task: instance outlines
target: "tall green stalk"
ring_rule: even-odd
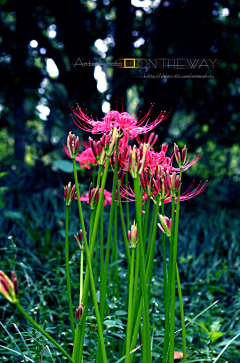
[[[82,301],[83,285],[83,248],[81,248],[80,266],[80,291],[79,302],[79,306],[81,305]]]
[[[146,279],[146,280],[151,281],[152,271],[153,267],[153,263],[155,248],[156,237],[157,231],[157,219],[159,207],[160,196],[158,195],[156,208],[155,211],[154,215],[152,215],[153,220],[154,218],[153,225],[153,229],[151,237],[151,247],[149,253],[149,258],[147,262]],[[136,306],[138,310],[137,309],[136,319],[134,325],[134,329],[131,346],[131,350],[135,349],[137,340],[137,338],[141,323],[141,318],[143,306],[143,297],[141,297],[141,286],[140,284],[139,288]],[[134,354],[133,354],[131,359],[130,362],[132,362]],[[150,296],[150,285],[149,287],[149,291],[148,292]]]
[[[21,303],[15,303],[16,306],[20,312],[30,323],[30,324],[44,336],[55,345],[60,352],[67,358],[69,362],[74,363],[76,363],[75,362],[67,352],[63,349],[61,345],[60,345],[46,332],[31,318],[20,304]]]
[[[134,271],[134,266],[135,252],[136,248],[132,248],[131,264],[130,273],[130,280],[129,291],[128,310],[128,320],[127,324],[126,341],[126,354],[125,363],[129,363],[130,361],[130,349],[132,333],[132,326],[133,318],[132,320],[133,306],[133,291]]]
[[[151,217],[151,222],[149,231],[148,240],[147,248],[146,253],[146,262],[148,261],[150,249],[152,237],[153,229],[153,224],[155,216],[157,206],[154,203],[153,206]],[[147,263],[146,264],[147,266]]]
[[[176,275],[175,277],[177,258],[177,251],[178,231],[179,219],[180,199],[180,195],[181,187],[180,185],[178,192],[177,203],[176,212],[176,216],[174,230],[174,240],[173,247],[172,266],[171,287],[171,293],[170,324],[170,338],[169,359],[169,363],[174,363],[174,341],[175,319],[175,303],[176,281]],[[182,167],[180,167],[180,173],[179,177],[181,180],[182,176]]]
[[[71,326],[73,342],[74,342],[75,334],[75,328],[73,314],[72,300],[71,293],[70,275],[69,266],[69,242],[68,238],[69,228],[69,205],[66,205],[66,211],[65,230],[65,255],[66,273],[67,289],[68,299],[69,311],[69,315]]]
[[[182,295],[180,279],[179,274],[178,267],[176,263],[176,274],[178,291],[180,308],[181,323],[182,331],[182,335],[183,353],[183,362],[187,362],[186,343],[186,338],[185,325],[184,312]]]
[[[117,242],[118,232],[118,202],[115,202],[114,222],[114,229],[113,248],[113,252],[112,250],[113,256],[113,262],[117,261],[118,259],[118,246]],[[115,294],[116,294],[118,300],[120,297],[119,279],[118,274],[118,264],[115,264],[113,267],[113,289]]]
[[[150,198],[148,195],[147,199],[146,208],[144,217],[143,234],[144,250],[145,252],[146,250],[146,243],[148,227],[149,212],[150,206]]]
[[[134,180],[135,203],[136,209],[136,215],[138,234],[139,241],[140,273],[140,284],[142,288],[143,300],[143,328],[144,332],[143,336],[143,340],[145,356],[143,358],[145,362],[151,362],[151,346],[150,335],[149,312],[149,307],[146,280],[145,266],[144,249],[143,240],[141,220],[142,209],[140,191],[140,177],[138,173],[137,178],[132,179]]]
[[[126,211],[127,227],[127,232],[130,228],[130,224],[129,211],[129,204],[127,201],[126,206]],[[126,172],[125,177],[125,181],[127,188],[128,186],[128,176],[129,176],[128,172]],[[130,261],[129,262],[130,264]]]
[[[164,285],[164,294],[165,314],[165,326],[164,337],[163,358],[163,363],[167,362],[167,354],[169,343],[169,319],[170,301],[170,297],[169,293],[170,289],[170,284],[169,275],[168,278],[168,282],[166,282],[167,267],[166,264],[166,248],[165,237],[165,233],[162,232],[162,240],[163,260],[163,265]],[[162,201],[161,208],[161,213],[163,217],[165,215],[164,210],[164,201]],[[170,269],[170,264],[169,266],[169,271]]]
[[[94,249],[94,244],[98,229],[98,224],[101,210],[103,209],[103,204],[104,190],[106,182],[108,172],[110,157],[108,156],[107,155],[106,159],[104,172],[102,177],[101,188],[99,199],[99,201],[96,212],[93,231],[92,236],[92,240],[90,243],[90,252],[91,260],[92,260]],[[88,298],[89,282],[89,271],[88,266],[87,266],[83,291],[83,306],[85,307],[85,311],[87,311]],[[79,347],[80,352],[80,356],[82,359],[83,347],[84,337],[85,333],[86,319],[86,314],[84,314],[84,318],[83,319],[81,327],[80,325],[81,330],[80,335],[81,336],[80,341]],[[103,165],[99,165],[98,176],[97,181],[97,185],[100,185],[101,176],[103,169]]]
[[[119,204],[120,216],[122,229],[124,241],[125,248],[127,260],[128,266],[130,266],[130,259],[129,246],[128,242],[126,229],[125,225],[125,221],[124,218],[122,205],[120,193],[119,183],[117,180],[117,184],[118,196]]]
[[[114,171],[113,183],[112,190],[112,195],[110,211],[109,220],[108,232],[107,241],[106,253],[105,257],[104,272],[103,281],[101,282],[100,280],[100,311],[101,321],[103,325],[104,313],[105,303],[106,291],[107,281],[108,271],[109,261],[111,242],[112,233],[113,221],[115,202],[116,194],[116,190],[118,174],[118,157],[119,143],[119,139],[117,140],[116,151],[116,155]],[[97,363],[99,362],[99,353],[98,353],[97,354]],[[98,352],[101,348],[98,341]]]
[[[104,343],[102,326],[101,321],[97,300],[93,274],[91,262],[93,253],[94,245],[91,240],[90,245],[92,249],[91,253],[90,253],[86,235],[85,226],[83,216],[79,189],[75,159],[73,159],[73,164],[75,184],[77,195],[78,206],[79,212],[80,221],[82,228],[84,242],[86,254],[87,262],[87,270],[89,271],[90,283],[91,287],[94,306],[97,323],[99,337],[101,348],[103,363],[107,363],[106,349]],[[92,240],[94,241],[96,237],[96,231],[94,237],[94,227],[93,229]],[[99,199],[100,203],[103,196],[103,190],[101,190],[102,194]],[[85,309],[84,305],[86,297],[84,295],[83,300],[84,301],[83,305]],[[85,281],[84,288],[86,283],[88,284],[86,277],[85,276]],[[99,215],[100,213],[100,207],[99,209]],[[96,213],[97,215],[98,208]],[[96,223],[96,218],[95,221]]]

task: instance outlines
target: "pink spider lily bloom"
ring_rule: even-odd
[[[199,154],[196,158],[195,155],[191,161],[190,162],[190,157],[188,158],[182,167],[182,170],[183,172],[190,168],[193,164],[194,164],[201,158],[202,154]],[[174,172],[174,171],[178,173],[180,172],[180,168],[171,167],[171,171]]]
[[[90,170],[91,168],[91,166],[96,165],[97,162],[95,157],[93,153],[91,148],[88,143],[83,142],[82,144],[85,148],[85,150],[81,153],[77,153],[75,160],[80,163],[80,168],[82,169],[86,168]],[[69,158],[71,158],[71,156],[67,147],[65,146],[67,145],[63,145],[64,149],[64,151]]]
[[[202,192],[206,189],[210,182],[208,181],[207,181],[202,185],[201,186],[202,182],[198,182],[200,183],[193,189],[193,187],[194,181],[193,181],[186,191],[180,195],[180,201],[185,201],[190,199],[196,196]],[[124,198],[127,202],[135,201],[135,195],[133,190],[130,186],[128,187],[121,185],[120,184],[121,194],[121,198]],[[164,204],[172,202],[172,198],[176,199],[175,200],[175,204],[177,204],[177,196],[173,197],[169,195],[164,200]],[[156,188],[152,194],[152,200],[156,203],[155,199],[154,198],[157,194]],[[143,204],[144,204],[147,198],[147,194],[143,190]]]
[[[142,142],[138,134],[136,137],[136,139],[139,145],[141,145],[143,143],[148,144],[149,148],[150,147],[154,146],[158,139],[158,135],[153,132],[149,135],[148,139],[147,140],[147,135],[145,132],[144,137],[144,141]]]
[[[126,112],[119,113],[118,111],[110,111],[101,121],[97,120],[97,121],[85,114],[77,103],[76,108],[71,108],[74,116],[73,119],[74,122],[77,126],[85,131],[90,132],[93,134],[103,134],[109,132],[114,126],[118,132],[121,131],[125,134],[129,134],[131,139],[135,138],[138,134],[144,134],[152,130],[161,122],[166,118],[168,114],[163,110],[157,118],[157,119],[151,122],[149,121],[148,117],[153,105],[151,105],[150,109],[146,115],[140,119],[135,112],[134,117],[132,117]]]
[[[91,166],[93,166],[97,164],[97,161],[92,151],[91,147],[87,147],[82,153],[78,154],[78,160],[77,160],[80,164],[80,168],[82,169],[87,168],[89,171],[91,168]]]
[[[105,188],[104,191],[104,205],[105,207],[108,203],[110,206],[112,199],[112,193],[108,191]],[[89,205],[89,192],[85,194],[80,196],[80,200],[84,202],[87,202]],[[99,193],[100,195],[101,188],[99,188]],[[74,198],[77,199],[77,198],[78,197]]]

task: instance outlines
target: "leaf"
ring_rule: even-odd
[[[112,267],[116,265],[121,263],[123,260],[124,259],[120,259],[116,261],[115,261],[108,266],[111,267]]]
[[[122,310],[118,310],[114,312],[114,315],[117,315],[115,316],[120,315],[126,315],[129,313],[127,312]]]
[[[0,172],[0,178],[4,177],[4,176],[8,175],[8,172],[4,171],[6,172]]]
[[[221,332],[216,332],[211,335],[211,340],[213,344],[217,339],[221,338],[221,337],[225,334]]]
[[[107,325],[107,329],[109,328],[116,327],[120,329],[124,329],[124,325],[123,327],[121,320],[117,319],[115,320],[106,320],[105,319],[104,324]]]
[[[66,173],[73,173],[73,167],[72,162],[71,162],[67,160],[54,160],[52,164],[58,169]]]
[[[5,218],[17,219],[24,220],[24,218],[21,212],[8,210],[5,210],[3,213]]]

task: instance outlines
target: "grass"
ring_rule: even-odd
[[[178,251],[178,263],[183,295],[186,324],[202,311],[218,300],[214,306],[186,327],[189,362],[217,358],[222,350],[239,332],[240,294],[238,290],[240,278],[240,246],[239,242],[240,228],[237,210],[209,207],[200,201],[205,197],[200,195],[193,200],[194,210],[192,204],[181,203]],[[0,229],[1,233],[0,254],[0,268],[9,274],[14,268],[18,277],[21,303],[31,314],[66,350],[71,351],[71,329],[68,317],[67,295],[65,281],[64,240],[64,223],[65,211],[62,188],[48,189],[42,192],[10,194],[5,197],[6,208],[1,210]],[[1,297],[0,302],[0,350],[3,361],[10,362],[60,362],[65,361],[52,345],[47,342],[40,334],[30,327],[14,307]],[[107,313],[104,319],[104,336],[109,356],[113,356],[111,362],[117,362],[121,357],[118,349],[122,343],[123,331],[126,327],[127,317],[127,307],[123,304],[127,290],[126,280],[127,268],[124,254],[124,244],[119,222],[118,244],[120,249],[119,258],[120,298],[114,297],[109,299]],[[154,273],[152,281],[152,298],[149,306],[152,335],[153,356],[156,362],[161,362],[164,329],[163,283],[160,233],[158,233],[157,250],[154,262]],[[76,212],[70,221],[69,232],[70,256],[70,271],[72,286],[73,308],[78,307],[79,291],[79,263],[80,251],[73,235],[79,230],[78,223],[77,202],[71,206]],[[84,345],[84,362],[93,362],[96,355],[97,332],[93,306],[91,302],[88,307],[88,315]],[[239,338],[235,338],[219,358],[219,362],[239,363]],[[176,328],[181,329],[178,301],[176,297]],[[181,333],[176,335],[176,349],[181,351]],[[89,220],[88,208],[84,205],[85,221]],[[136,353],[136,361],[140,361],[140,348]],[[166,205],[166,215],[171,210]],[[7,238],[10,234],[15,238]],[[107,235],[103,240],[106,244]]]

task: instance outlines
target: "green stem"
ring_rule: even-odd
[[[97,235],[96,243],[95,248],[95,267],[94,265],[95,270],[94,272],[95,284],[97,284],[98,278],[98,255],[99,239],[99,235]]]
[[[177,258],[177,251],[178,231],[179,219],[180,195],[181,185],[178,191],[177,203],[176,212],[176,217],[174,229],[174,240],[173,249],[172,266],[171,287],[171,304],[170,325],[170,339],[169,358],[169,363],[174,363],[174,342],[175,320],[175,303],[176,281],[176,275],[175,277]],[[180,173],[179,177],[181,180],[182,174],[182,168],[180,168]]]
[[[166,362],[166,359],[169,341],[169,316],[170,302],[168,298],[168,288],[169,280],[167,283],[167,276],[166,255],[166,250],[165,233],[162,232],[162,240],[163,260],[163,265],[164,285],[164,294],[165,314],[165,324],[164,339],[163,358],[163,362]],[[164,209],[164,200],[162,200],[161,205],[161,212],[162,216],[165,216]]]
[[[88,289],[89,280],[87,280],[87,270],[90,278],[90,283],[91,287],[94,306],[97,323],[99,338],[101,347],[103,363],[107,363],[107,358],[106,353],[103,336],[103,333],[98,305],[97,300],[93,274],[92,267],[91,263],[93,254],[94,246],[94,242],[96,237],[97,231],[97,224],[98,222],[96,217],[95,222],[93,229],[92,238],[90,245],[91,250],[89,252],[89,247],[87,241],[85,226],[83,216],[79,189],[75,159],[73,159],[73,164],[75,184],[76,188],[78,205],[80,221],[82,228],[84,242],[87,260],[87,268],[84,287],[84,289],[86,284]],[[102,188],[100,193],[99,202],[96,214],[99,212],[98,217],[100,213],[100,204],[103,198],[104,189]],[[87,297],[83,292],[83,306],[87,304]],[[94,228],[96,224],[96,231],[94,236]],[[106,163],[109,162],[109,158],[107,158]]]
[[[114,231],[113,248],[113,252],[112,250],[113,256],[113,262],[114,262],[118,260],[118,250],[117,239],[118,233],[117,235],[118,229],[118,202],[115,202],[114,224]],[[118,300],[120,297],[119,285],[118,272],[118,264],[115,264],[113,268],[113,288]]]
[[[122,229],[124,241],[125,248],[127,260],[128,266],[130,266],[130,258],[129,245],[126,230],[125,226],[125,222],[124,218],[122,205],[120,193],[119,183],[117,180],[117,184],[118,196],[119,202],[120,216]]]
[[[148,196],[147,198],[146,209],[144,217],[144,221],[143,234],[144,250],[145,252],[146,250],[146,245],[147,233],[148,227],[149,215],[150,201],[150,197]]]
[[[149,313],[149,307],[147,289],[145,268],[144,247],[143,243],[142,230],[141,219],[142,209],[140,191],[140,177],[139,174],[136,179],[134,179],[135,204],[136,210],[136,216],[138,233],[139,243],[140,271],[140,284],[142,289],[143,299],[143,326],[144,332],[143,336],[144,352],[145,352],[144,357],[144,362],[151,362],[151,345],[150,336]]]
[[[133,300],[132,302],[133,294],[133,290],[134,270],[134,266],[135,252],[136,248],[132,248],[131,266],[130,271],[130,280],[129,291],[128,310],[128,320],[127,324],[126,341],[126,356],[125,363],[129,363],[130,361],[130,347],[132,332],[132,316]]]
[[[135,270],[134,285],[133,302],[133,312],[134,312],[132,317],[134,321],[131,323],[133,324],[136,318],[137,314],[138,309],[137,311],[139,305],[138,304],[139,301],[138,296],[140,296],[141,290],[141,286],[140,288],[138,283],[140,264],[139,249],[137,249],[136,254],[136,265]],[[139,287],[139,291],[138,289]]]
[[[157,220],[159,205],[160,196],[158,196],[157,200],[157,204],[155,209],[153,227],[152,236],[151,247],[149,253],[149,258],[147,262],[146,279],[147,280],[151,281],[153,263],[155,247],[156,238],[157,230]],[[140,328],[142,311],[143,307],[143,297],[141,297],[141,286],[140,284],[139,288],[136,306],[138,307],[137,317],[135,321],[134,327],[134,331],[132,340],[131,349],[135,349],[137,340],[138,333]],[[149,290],[149,295],[150,293],[150,288]],[[131,363],[132,361],[133,357],[132,359],[131,357]]]
[[[95,188],[95,178],[96,180],[95,175],[96,169],[96,165],[94,165],[92,175],[92,188]]]
[[[179,274],[178,267],[176,263],[176,271],[177,283],[179,299],[180,309],[181,321],[182,331],[182,335],[183,353],[183,362],[187,362],[186,344],[186,340],[185,325],[184,312],[182,295],[180,279]]]
[[[59,351],[67,358],[69,362],[75,363],[74,361],[68,353],[63,349],[61,345],[60,345],[46,332],[31,318],[21,305],[17,302],[15,305],[24,317],[29,321],[31,325],[43,335],[56,346]]]
[[[171,293],[172,273],[172,262],[173,254],[174,234],[174,227],[175,211],[174,213],[175,205],[175,199],[173,196],[171,204],[171,236],[169,240],[170,244],[169,262],[168,277],[168,292],[167,297],[169,309],[167,317],[165,317],[165,324],[166,324],[166,320],[168,324],[168,328],[166,331],[166,325],[165,326],[164,341],[163,357],[163,361],[161,362],[165,363],[168,361],[167,357],[169,346],[169,319],[170,305]]]
[[[149,232],[148,242],[146,254],[146,261],[148,261],[149,254],[150,250],[151,243],[153,231],[153,224],[155,219],[153,218],[155,218],[156,208],[157,207],[154,203],[153,205],[153,208],[151,218],[151,222]]]
[[[112,193],[111,205],[110,209],[109,222],[108,230],[107,243],[105,259],[104,270],[104,276],[102,285],[100,282],[100,315],[102,324],[103,324],[104,314],[105,305],[106,293],[107,280],[108,272],[109,261],[111,242],[112,233],[113,221],[115,203],[116,193],[116,189],[118,174],[118,157],[119,143],[119,139],[117,140],[116,151],[116,155],[113,180]],[[98,351],[100,346],[98,341]]]
[[[160,200],[160,196],[158,195],[157,199],[157,203],[155,211],[154,219],[152,236],[148,262],[147,267],[148,285],[148,297],[150,300],[151,288],[152,283],[153,265],[154,257],[156,241],[157,229],[157,223],[159,208]]]
[[[80,270],[80,292],[79,305],[81,305],[82,301],[83,284],[83,249],[81,249],[81,255]]]
[[[68,239],[69,225],[69,206],[66,206],[66,212],[65,231],[65,255],[66,273],[67,289],[68,299],[69,311],[69,315],[71,326],[73,342],[74,342],[75,334],[75,330],[73,314],[72,300],[71,293],[70,275],[69,264],[69,243]]]
[[[99,201],[96,212],[93,231],[92,236],[92,240],[90,244],[90,250],[91,260],[92,260],[94,249],[94,244],[98,229],[98,225],[100,213],[103,207],[103,203],[104,191],[105,186],[108,172],[110,158],[108,155],[106,159],[105,167],[102,179],[101,188],[99,199]],[[83,306],[85,306],[85,311],[87,311],[88,296],[89,284],[89,270],[87,265],[87,267],[85,277],[85,281],[83,291]],[[85,312],[81,328],[81,333],[80,348],[80,357],[82,357],[84,339],[86,322],[86,314]],[[100,185],[101,176],[103,169],[103,165],[99,165],[98,176],[97,181],[97,185]],[[77,179],[77,175],[76,173],[76,177]]]
[[[130,228],[130,224],[129,211],[129,204],[130,203],[126,202],[126,210],[127,226],[127,232]],[[126,186],[128,187],[128,178],[129,174],[130,173],[126,172],[125,177]],[[130,266],[130,262],[129,260],[129,264]]]

